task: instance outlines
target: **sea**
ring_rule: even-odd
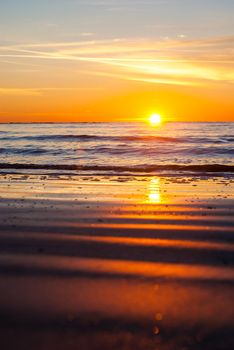
[[[0,124],[0,172],[23,173],[87,174],[105,174],[109,175],[130,174],[172,174],[176,173],[185,174],[189,173],[200,174],[218,173],[225,174],[234,173],[234,123],[195,123],[191,122],[183,123],[165,123],[155,126],[145,123],[109,123],[64,123]]]

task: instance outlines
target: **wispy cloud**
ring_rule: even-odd
[[[38,96],[40,95],[40,91],[36,90],[37,89],[25,88],[0,88],[0,95],[20,96]]]
[[[234,83],[234,36],[227,37],[218,37],[199,40],[188,40],[187,38],[181,37],[174,40],[161,40],[155,41],[148,39],[123,39],[119,38],[110,40],[82,40],[78,42],[59,42],[13,45],[7,45],[0,47],[0,60],[9,58],[29,60],[31,64],[33,60],[54,60],[85,62],[91,65],[90,70],[97,74],[125,80],[131,80],[155,84],[194,85],[206,84],[212,82],[217,82]]]
[[[69,91],[75,91],[73,90],[81,91],[85,91],[84,90],[88,91],[92,90],[96,91],[98,90],[102,90],[102,87],[52,87],[48,87],[28,88],[12,88],[0,87],[0,97],[1,95],[18,96],[41,96],[46,92],[53,91],[51,92],[58,91],[62,91],[60,92]]]

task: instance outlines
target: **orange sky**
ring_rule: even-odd
[[[223,2],[222,8],[214,7],[214,15],[221,14],[221,24],[210,22],[205,31],[200,30],[204,24],[204,19],[197,28],[194,23],[189,24],[186,20],[186,16],[193,18],[193,14],[209,13],[209,1],[204,0],[198,7],[187,6],[182,0],[146,2],[144,8],[142,1],[137,2],[135,16],[142,14],[143,19],[136,25],[137,18],[133,19],[130,12],[134,7],[130,0],[121,3],[122,8],[114,8],[115,0],[111,0],[112,8],[108,7],[107,2],[94,1],[90,4],[77,0],[75,7],[86,13],[85,32],[77,28],[68,28],[69,21],[75,20],[71,10],[63,0],[59,0],[60,10],[67,11],[67,17],[61,22],[61,14],[57,13],[43,23],[40,13],[36,17],[36,1],[29,11],[32,18],[28,23],[28,28],[21,28],[17,23],[24,15],[23,11],[15,14],[13,28],[10,33],[7,26],[13,21],[9,13],[0,25],[7,35],[4,39],[0,37],[0,122],[85,121],[145,120],[152,113],[161,113],[164,120],[187,121],[234,121],[234,64],[233,49],[234,37],[230,34],[231,18],[228,12],[227,2]],[[164,22],[157,22],[158,26],[154,27],[154,16],[150,19],[149,14],[153,11],[160,11]],[[117,23],[121,22],[121,14],[124,19],[129,19],[129,26],[123,19],[124,35]],[[174,10],[177,16],[168,15],[166,11],[174,8],[166,7],[176,3]],[[93,20],[102,12],[102,22]],[[183,5],[184,17],[177,18]],[[51,10],[48,6],[47,11],[52,16]],[[137,29],[141,25],[141,36]],[[25,0],[21,4],[28,4]]]

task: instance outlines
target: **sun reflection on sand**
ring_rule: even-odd
[[[158,204],[162,203],[161,191],[160,186],[160,178],[152,178],[149,183],[148,194],[148,201],[146,202],[153,204]]]
[[[5,311],[7,326],[18,332],[20,339],[23,331],[26,340],[35,334],[32,344],[37,344],[39,331],[42,337],[51,335],[45,347],[52,349],[72,349],[66,344],[81,345],[83,349],[108,349],[121,349],[119,338],[125,349],[177,349],[177,344],[182,344],[180,348],[223,349],[223,339],[233,339],[233,319],[232,304],[234,275],[233,268],[233,255],[234,247],[230,239],[233,229],[233,210],[234,182],[230,179],[167,177],[153,175],[133,177],[122,175],[117,177],[109,176],[55,176],[17,175],[0,175],[0,217],[1,227],[0,242],[2,249],[0,256],[0,286],[1,290],[0,309]],[[212,347],[218,338],[222,338],[219,347]],[[230,198],[225,191],[229,185]],[[130,343],[131,336],[137,340]],[[212,344],[213,334],[217,334]],[[35,346],[28,347],[36,350]],[[16,345],[8,347],[14,349]]]

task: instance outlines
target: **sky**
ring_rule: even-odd
[[[0,0],[0,122],[133,121],[143,120],[153,113],[160,113],[165,121],[234,121],[234,0],[32,0]]]

